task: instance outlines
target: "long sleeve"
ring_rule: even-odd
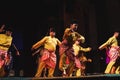
[[[74,51],[74,55],[78,55],[80,51],[84,52],[88,52],[92,49],[88,47],[89,48],[84,48],[79,45],[74,44],[73,47]]]
[[[79,37],[81,41],[83,44],[85,41],[85,37],[80,34],[77,32],[73,32],[72,34],[73,38],[73,41],[76,41]]]
[[[81,50],[79,51],[88,52],[91,50],[88,46],[88,48],[84,48],[80,46],[79,48]]]
[[[108,45],[111,46],[117,46],[118,45],[117,41],[115,37],[112,37],[110,38],[103,44],[98,48],[102,49],[108,46]]]
[[[39,41],[32,46],[33,49],[36,49],[42,45],[43,45],[47,38],[48,37],[45,37]]]

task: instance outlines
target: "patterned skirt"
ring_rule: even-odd
[[[48,67],[55,68],[56,64],[56,55],[54,51],[49,51],[46,49],[44,49],[43,52],[42,57],[41,55],[40,61],[41,61],[45,62],[47,66],[45,67]]]

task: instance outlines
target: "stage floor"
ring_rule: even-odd
[[[0,80],[120,80],[120,74],[102,74],[100,75],[90,75],[78,77],[51,77],[53,78],[45,77],[36,78],[32,77],[6,77],[0,78]]]

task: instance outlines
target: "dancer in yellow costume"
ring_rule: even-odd
[[[118,50],[119,48],[117,38],[119,36],[119,32],[114,32],[114,35],[108,39],[105,43],[100,46],[99,49],[101,50],[109,46],[110,47],[108,55],[110,59],[110,62],[108,64],[104,73],[107,73],[105,74],[110,73],[112,67],[116,60],[118,56],[118,52],[119,54]]]
[[[76,76],[81,76],[81,66],[82,68],[80,61],[80,57],[81,57],[83,56],[78,56],[84,52],[88,52],[92,50],[91,49],[90,47],[86,48],[82,48],[84,47],[80,46],[81,40],[82,39],[78,38],[73,45],[74,52],[75,58],[75,64],[74,62],[76,71]]]
[[[66,68],[68,66],[67,70],[67,75],[69,76],[71,73],[71,68],[72,70],[71,65],[70,63],[69,66],[67,65],[66,62],[67,56],[66,58],[67,54],[71,55],[71,60],[72,58],[72,52],[73,54],[72,49],[73,43],[75,42],[77,38],[81,38],[81,42],[84,43],[85,41],[85,40],[84,36],[81,35],[77,32],[76,32],[78,25],[76,22],[72,22],[74,23],[71,23],[69,27],[65,29],[63,37],[62,45],[60,47],[59,51],[60,55],[59,66],[59,68],[62,72],[64,68]],[[70,59],[70,56],[69,57]],[[71,62],[72,64],[72,61]]]
[[[48,73],[48,77],[53,77],[54,72],[56,65],[56,56],[55,52],[56,50],[56,46],[61,44],[62,43],[58,40],[59,39],[55,37],[55,32],[53,28],[50,28],[49,36],[46,36],[42,39],[36,43],[32,46],[32,49],[36,49],[42,45],[44,45],[44,47],[42,55],[40,59],[40,62],[38,63],[38,67],[37,71],[35,75],[35,77],[40,77],[43,69],[46,67],[49,69]]]
[[[7,59],[8,55],[7,57],[9,47],[11,46],[12,40],[13,39],[12,36],[12,29],[11,28],[7,28],[4,34],[0,34],[0,76],[4,76],[5,74],[4,69],[4,65],[6,65],[7,61]]]

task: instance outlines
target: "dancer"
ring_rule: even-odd
[[[72,47],[73,47],[73,44],[77,38],[81,38],[81,42],[84,43],[85,42],[85,38],[77,32],[76,32],[78,25],[76,22],[72,22],[74,23],[71,23],[69,27],[65,29],[63,37],[62,45],[61,45],[59,50],[60,52],[58,53],[60,53],[59,68],[62,72],[65,72],[64,68],[65,69],[66,69],[68,77],[69,76],[70,76],[72,68],[71,69],[72,66],[73,61],[74,63],[74,58],[73,60],[74,54],[73,56],[74,52],[74,51]],[[70,64],[68,66],[68,62],[66,61],[71,60]],[[63,74],[64,76],[64,73]]]
[[[88,60],[85,60],[85,55],[83,58],[83,52],[87,52],[91,51],[92,48],[88,47],[89,48],[82,48],[84,47],[80,46],[81,42],[81,40],[82,39],[78,38],[73,45],[74,52],[75,58],[75,64],[74,62],[75,66],[73,65],[76,70],[75,69],[76,73],[75,75],[77,76],[81,76],[82,74],[82,76],[86,74],[84,72],[85,68],[84,62]]]
[[[108,55],[110,60],[108,64],[104,73],[107,73],[105,74],[110,73],[111,69],[111,68],[115,62],[118,56],[118,52],[119,54],[118,50],[119,48],[117,39],[119,35],[119,32],[114,32],[114,35],[111,37],[103,44],[98,48],[101,50],[107,48],[109,45],[110,50],[109,48],[109,52]]]
[[[73,39],[70,35],[69,37],[63,40],[60,46],[59,51],[60,58],[59,63],[59,69],[63,72],[62,76],[65,77],[70,75],[68,73],[69,69],[68,71],[68,66],[70,66],[69,61],[70,60],[71,60],[71,64],[74,60],[74,51],[72,47],[73,45],[72,41],[73,43]]]
[[[53,28],[50,28],[49,35],[50,36],[46,36],[42,39],[36,43],[32,46],[32,50],[35,49],[39,48],[41,45],[44,45],[44,49],[42,55],[40,59],[40,62],[39,62],[37,71],[35,75],[35,77],[40,77],[43,69],[46,67],[48,68],[48,77],[53,77],[54,72],[56,65],[56,57],[55,53],[56,49],[56,46],[61,44],[60,40],[57,40],[59,39],[55,37],[55,32]]]
[[[5,34],[0,34],[0,53],[1,59],[0,64],[1,68],[0,66],[0,73],[1,71],[0,75],[5,76],[4,67],[6,65],[8,58],[7,60],[8,56],[7,57],[8,53],[7,53],[10,46],[11,46],[12,40],[12,29],[11,28],[7,28],[5,32]]]

